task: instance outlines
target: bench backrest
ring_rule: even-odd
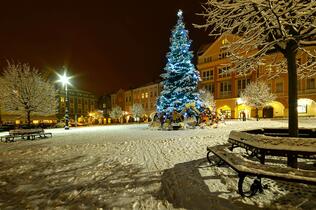
[[[11,135],[18,135],[29,134],[36,133],[40,133],[44,132],[43,128],[35,128],[33,129],[18,129],[10,130],[9,133]]]

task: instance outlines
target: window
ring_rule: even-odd
[[[212,62],[212,57],[211,56],[209,57],[204,58],[204,63],[211,62]]]
[[[315,79],[313,78],[309,78],[311,79],[307,79],[307,89],[315,89]]]
[[[148,92],[145,93],[145,98],[148,98]]]
[[[142,100],[144,97],[144,93],[142,93],[141,96]]]
[[[223,59],[230,56],[232,54],[229,52],[224,52],[219,54],[219,59]]]
[[[276,85],[276,92],[278,93],[283,92],[283,82],[277,82]]]
[[[220,95],[223,96],[231,96],[231,81],[224,81],[220,83]]]
[[[65,102],[65,98],[63,97],[61,97],[60,100],[63,104]]]
[[[213,78],[213,70],[206,70],[208,71],[203,71],[202,74],[202,80],[204,81],[208,80],[212,80]]]
[[[230,76],[229,69],[230,71],[230,66],[224,66],[226,67],[219,68],[218,71],[218,77],[221,78],[229,77]]]
[[[214,85],[214,84],[215,83],[211,83],[211,84],[204,85],[204,89],[212,93],[216,92],[213,90],[215,90]]]
[[[238,80],[238,96],[240,96],[241,91],[245,89],[250,82],[250,79],[242,79]]]

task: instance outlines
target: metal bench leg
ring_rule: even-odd
[[[225,162],[221,159],[215,155],[211,156],[209,155],[213,154],[212,151],[208,151],[207,155],[207,159],[208,161],[211,165],[212,166],[220,166],[225,164]]]
[[[254,195],[259,191],[261,193],[263,192],[263,188],[261,182],[261,177],[256,177],[250,187],[249,191],[245,192],[244,193],[243,187],[244,179],[246,178],[247,174],[241,173],[239,175],[238,188],[238,192],[241,196],[246,197],[250,197]]]

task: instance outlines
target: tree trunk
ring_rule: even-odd
[[[258,108],[256,106],[256,120],[259,121]]]
[[[296,64],[297,44],[294,42],[290,42],[287,46],[286,51],[285,58],[286,56],[288,67],[288,107],[289,105],[288,112],[288,120],[289,136],[292,137],[297,137],[298,135],[298,122],[297,101],[297,68]],[[288,163],[287,161],[288,166],[295,168],[297,168],[297,156],[295,155],[288,155]]]
[[[31,120],[30,113],[32,112],[28,111],[27,112],[27,125],[29,129],[31,126]]]
[[[286,57],[288,65],[288,107],[289,105],[288,111],[289,109],[288,114],[289,118],[288,119],[289,135],[292,137],[297,137],[298,135],[298,123],[297,102],[297,70],[296,63],[297,43],[293,44],[289,43],[286,49]]]

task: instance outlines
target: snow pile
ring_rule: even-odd
[[[264,179],[264,184],[268,184],[269,188],[264,193],[251,198],[241,198],[237,193],[237,177],[235,172],[227,167],[210,167],[206,160],[206,147],[227,142],[228,135],[231,130],[252,129],[260,127],[281,127],[286,125],[286,121],[277,121],[263,120],[258,122],[254,121],[241,122],[237,121],[228,121],[225,125],[221,125],[216,129],[209,128],[172,131],[149,130],[147,125],[122,125],[76,128],[72,128],[67,131],[60,129],[48,130],[53,133],[53,138],[33,141],[20,141],[13,143],[0,143],[0,209],[42,209],[46,208],[89,209],[173,209],[177,208],[190,209],[255,209],[259,207],[265,207],[283,209],[312,209],[315,205],[316,187]],[[316,120],[306,120],[299,125],[307,127],[315,124]]]

